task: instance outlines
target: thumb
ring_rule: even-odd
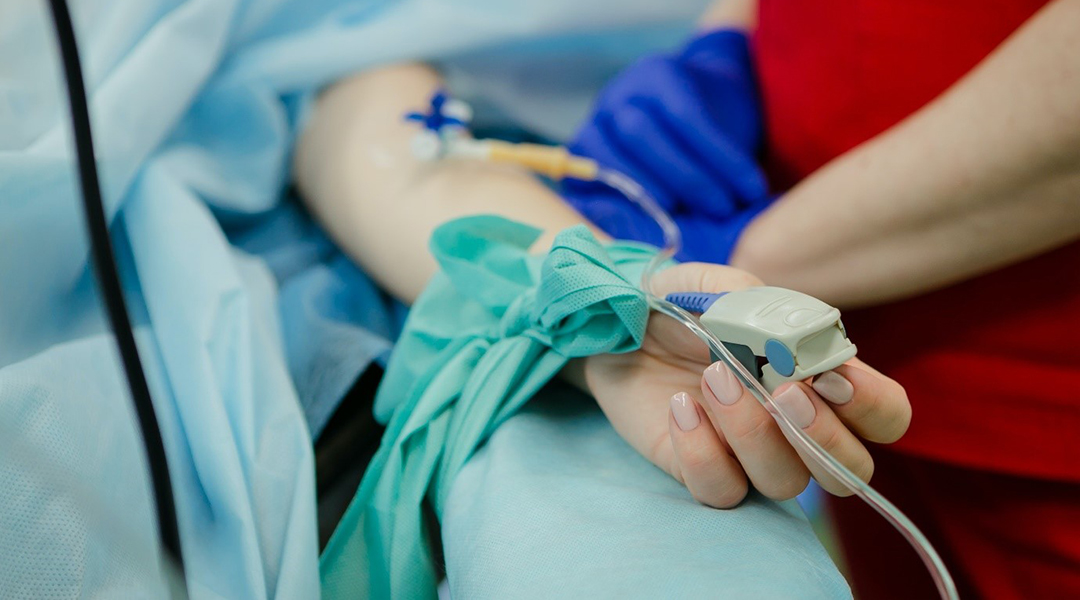
[[[754,275],[733,267],[708,263],[691,262],[679,264],[659,272],[653,278],[651,292],[660,297],[679,292],[700,292],[715,293],[739,290],[751,287],[764,285],[762,281]]]

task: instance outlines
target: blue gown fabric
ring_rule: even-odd
[[[794,501],[777,503],[753,493],[735,510],[714,510],[697,503],[682,485],[643,458],[617,435],[594,402],[567,386],[547,386],[516,415],[501,425],[459,473],[443,506],[442,533],[450,597],[475,599],[624,598],[841,599],[852,594]]]
[[[314,598],[320,594],[312,444],[344,391],[372,361],[385,361],[405,314],[330,244],[287,194],[290,154],[313,94],[339,77],[373,65],[408,59],[437,60],[451,79],[451,89],[476,102],[477,112],[557,138],[571,130],[599,84],[635,56],[683,38],[704,0],[665,3],[544,1],[510,4],[492,0],[88,0],[71,3],[83,59],[108,216],[172,471],[192,598]],[[0,532],[0,590],[14,597],[160,597],[164,590],[145,465],[122,377],[91,276],[54,40],[44,2],[15,2],[0,6],[0,308]]]

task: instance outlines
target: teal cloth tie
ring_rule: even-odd
[[[637,282],[656,249],[624,241],[602,246],[583,225],[560,232],[547,256],[531,256],[527,250],[541,233],[535,228],[494,216],[475,216],[452,221],[434,231],[430,248],[442,268],[414,305],[375,399],[376,418],[388,424],[381,446],[364,475],[358,491],[323,554],[320,567],[324,598],[435,598],[437,581],[421,507],[426,497],[440,516],[452,481],[471,455],[499,426],[562,369],[570,358],[633,351],[640,346],[648,319],[648,306]]]

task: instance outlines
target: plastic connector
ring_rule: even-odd
[[[681,292],[667,295],[666,300],[689,312],[701,314],[707,311],[718,299],[726,294],[726,292],[718,293],[692,292]]]
[[[596,162],[590,159],[573,155],[564,147],[525,143],[514,144],[490,139],[489,159],[494,162],[500,162],[517,164],[555,180],[570,178],[585,180],[595,180],[599,170]]]

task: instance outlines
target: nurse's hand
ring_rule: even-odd
[[[740,504],[751,485],[770,499],[789,499],[803,491],[812,475],[828,492],[847,496],[847,490],[792,447],[773,418],[721,363],[711,364],[708,348],[682,325],[662,315],[653,314],[641,349],[630,354],[592,356],[584,363],[585,381],[617,432],[640,453],[684,484],[699,502],[722,509]],[[910,421],[910,406],[902,386],[855,359],[811,381],[782,385],[774,396],[792,418],[814,439],[862,479],[869,481],[874,464],[861,440],[888,444],[902,437]],[[721,292],[762,284],[755,277],[731,267],[687,262],[657,274],[654,284],[660,294],[682,291]]]
[[[583,216],[613,238],[640,241],[660,247],[666,245],[663,233],[655,220],[620,193],[612,189],[598,186],[591,189],[562,189],[563,198]],[[671,216],[682,234],[682,244],[676,257],[681,261],[700,261],[719,264],[727,264],[745,228],[762,212],[768,207],[767,202],[743,209],[725,218],[718,218],[698,213],[676,213]]]
[[[736,30],[719,30],[695,38],[676,54],[647,56],[623,71],[603,90],[591,113],[569,147],[572,152],[593,158],[604,166],[623,172],[644,186],[669,212],[699,213],[723,219],[747,207],[767,201],[767,183],[755,157],[763,136],[762,120],[746,34]],[[591,195],[578,193],[595,185],[583,182],[568,182],[571,200],[589,201]]]

